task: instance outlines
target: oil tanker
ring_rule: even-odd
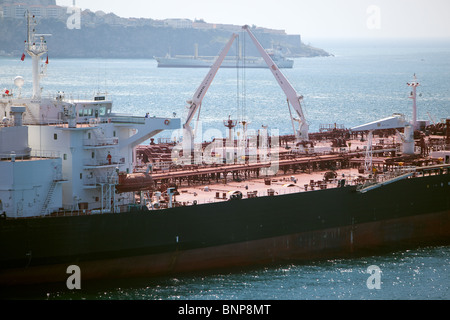
[[[356,186],[351,186],[283,195],[234,200],[211,204],[186,206],[149,212],[140,208],[132,212],[24,219],[5,219],[0,224],[2,248],[0,280],[2,284],[31,284],[45,282],[66,282],[68,265],[77,265],[81,268],[83,280],[119,277],[171,275],[189,272],[295,261],[347,257],[357,254],[372,254],[381,250],[393,250],[421,245],[448,244],[450,225],[450,174],[448,165],[444,171],[440,168],[430,169],[441,172],[429,177],[426,169],[417,177],[395,182],[367,192],[358,191]]]
[[[11,286],[67,282],[69,266],[79,266],[83,280],[156,276],[280,263],[353,256],[416,246],[449,244],[450,240],[450,150],[450,120],[446,121],[444,131],[425,135],[416,122],[410,123],[398,115],[348,130],[332,127],[310,134],[301,109],[302,96],[297,95],[262,47],[254,40],[264,59],[287,95],[290,104],[299,117],[299,128],[292,136],[260,135],[237,142],[231,134],[234,122],[230,119],[224,122],[230,130],[229,139],[205,145],[191,145],[192,131],[189,125],[232,42],[237,37],[232,37],[191,100],[182,143],[141,145],[162,131],[180,129],[182,120],[174,118],[141,117],[114,113],[106,95],[99,94],[88,100],[71,100],[60,91],[50,98],[41,97],[39,59],[47,53],[47,46],[43,35],[35,35],[35,19],[28,14],[28,37],[24,48],[33,61],[33,95],[28,99],[5,91],[0,98],[0,112],[5,115],[0,126],[0,286]],[[402,144],[390,146],[385,138],[393,130],[404,130]],[[410,85],[415,107],[417,83],[416,78]],[[24,80],[18,76],[14,83],[20,90]]]

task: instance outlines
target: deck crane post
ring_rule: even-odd
[[[217,59],[211,67],[208,73],[199,87],[193,96],[191,100],[187,101],[188,105],[187,108],[189,109],[187,118],[185,123],[183,126],[183,151],[185,155],[189,154],[192,155],[194,148],[194,133],[190,125],[195,115],[200,108],[204,97],[206,94],[212,82],[230,49],[234,41],[238,36],[237,34],[233,34],[228,42],[221,52]]]
[[[247,31],[258,50],[260,54],[265,61],[280,86],[286,95],[288,104],[294,108],[298,115],[300,119],[296,119],[299,123],[299,130],[294,132],[296,139],[297,143],[309,141],[309,126],[304,115],[301,103],[303,96],[298,94],[288,80],[281,71],[276,64],[262,46],[250,30],[249,26],[246,25],[242,28]]]
[[[417,80],[416,74],[414,74],[414,80],[406,85],[413,88],[409,98],[413,99],[413,115],[411,121],[407,121],[404,115],[400,114],[395,114],[391,117],[365,124],[350,129],[354,132],[369,131],[369,143],[367,147],[366,164],[366,170],[371,169],[372,163],[372,145],[373,131],[381,129],[395,129],[397,133],[400,137],[402,142],[402,153],[406,155],[415,155],[415,147],[414,132],[417,128],[417,88],[420,84]],[[404,128],[404,133],[402,134],[396,129]]]
[[[362,125],[354,127],[350,129],[353,132],[361,132],[368,131],[368,143],[366,151],[365,170],[367,172],[371,172],[373,164],[372,161],[372,152],[373,132],[374,130],[391,129],[395,129],[404,128],[404,133],[401,137],[403,144],[402,153],[406,155],[413,155],[415,142],[414,141],[414,135],[413,124],[408,122],[403,114],[394,114],[393,116]]]

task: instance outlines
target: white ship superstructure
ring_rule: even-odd
[[[42,98],[40,83],[42,72],[39,59],[48,52],[44,35],[36,35],[34,17],[28,16],[28,38],[25,44],[27,52],[32,59],[33,77],[33,92],[30,98],[23,98],[21,93],[17,95],[11,92],[5,92],[0,97],[0,113],[2,120],[0,127],[0,213],[9,217],[24,217],[43,216],[58,211],[76,211],[83,210],[96,213],[118,212],[119,208],[135,201],[132,193],[116,193],[119,172],[132,173],[135,163],[135,147],[162,131],[180,128],[180,119],[150,118],[116,114],[112,110],[112,101],[108,100],[106,95],[99,94],[89,100],[71,100],[61,92],[56,93],[53,98]],[[23,78],[17,76],[15,83],[19,92],[24,82]]]

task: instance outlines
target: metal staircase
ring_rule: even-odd
[[[40,216],[47,214],[48,208],[49,205],[53,197],[53,196],[57,183],[56,181],[53,181],[51,185],[47,194],[47,196],[43,204],[43,206],[40,213],[42,215]]]

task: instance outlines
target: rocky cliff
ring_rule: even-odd
[[[40,18],[37,28],[39,33],[52,34],[47,40],[51,56],[69,58],[152,58],[156,56],[164,56],[169,53],[173,55],[194,55],[194,48],[197,44],[199,55],[208,56],[214,56],[218,54],[231,36],[232,31],[221,29],[175,28],[158,21],[147,19],[129,19],[121,18],[113,14],[104,14],[94,13],[86,10],[81,13],[80,24],[78,28],[68,28],[69,14],[58,19]],[[309,47],[302,43],[300,35],[290,35],[283,33],[269,32],[255,28],[254,33],[265,48],[280,46],[285,53],[292,57],[328,56],[328,53],[320,49]],[[26,38],[26,19],[8,18],[0,18],[0,55],[21,55],[23,50],[23,42]],[[249,44],[245,46],[247,56],[259,55],[248,38]],[[54,0],[39,0],[44,3],[56,2]],[[237,49],[233,48],[229,51],[237,54]],[[27,0],[34,2],[38,0]]]

